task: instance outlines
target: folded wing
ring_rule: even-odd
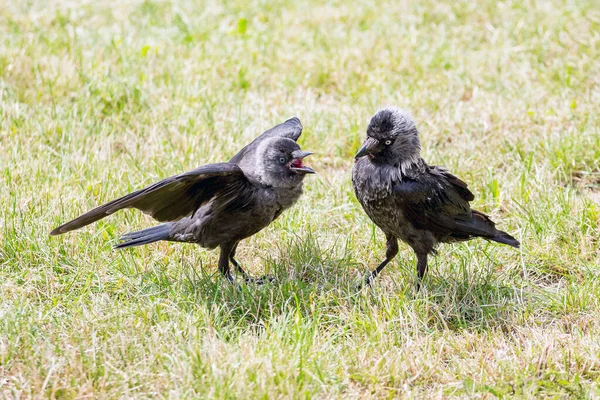
[[[458,240],[467,239],[472,236],[494,236],[497,232],[492,221],[484,214],[471,209],[469,203],[474,197],[464,182],[444,169],[437,167],[429,167],[426,173],[422,174],[414,179],[407,179],[395,184],[394,189],[396,200],[406,216],[416,228],[429,230],[445,236],[449,236]]]
[[[188,172],[167,178],[150,186],[100,206],[53,230],[50,235],[57,235],[83,227],[125,208],[136,208],[162,222],[177,220],[194,213],[200,206],[214,199],[226,199],[221,203],[221,207],[244,207],[243,203],[248,196],[239,196],[250,191],[250,185],[242,170],[237,165],[229,163],[217,163],[203,166]]]

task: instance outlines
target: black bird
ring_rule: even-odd
[[[230,273],[229,261],[247,281],[251,280],[234,257],[238,243],[242,240],[255,234],[267,226],[285,210],[294,204],[302,193],[304,175],[314,173],[313,169],[303,165],[303,158],[313,153],[301,150],[296,141],[303,131],[299,118],[293,118],[265,132],[244,148],[228,162],[205,165],[188,172],[170,177],[152,185],[100,206],[53,230],[50,235],[58,235],[87,225],[125,208],[137,208],[164,224],[124,235],[116,248],[123,248],[151,243],[162,240],[195,243],[210,250],[220,246],[219,270],[231,283],[234,279]]]
[[[464,241],[480,237],[519,248],[520,242],[507,233],[496,229],[494,223],[486,214],[470,208],[469,202],[475,198],[465,183],[442,167],[430,166],[420,157],[420,142],[414,121],[408,113],[398,108],[383,108],[372,117],[367,129],[367,138],[356,155],[352,175],[353,187],[357,198],[367,214],[386,236],[386,259],[365,278],[367,286],[398,253],[398,239],[407,243],[415,252],[417,257],[418,287],[426,272],[428,255],[434,253],[438,243]]]

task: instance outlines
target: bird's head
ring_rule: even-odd
[[[312,152],[302,151],[297,143],[293,140],[286,138],[276,137],[264,141],[258,149],[257,178],[266,184],[276,187],[290,187],[295,186],[302,182],[305,175],[316,173],[313,169],[303,164],[303,159],[307,156],[313,154]]]
[[[391,164],[412,162],[418,159],[420,154],[420,143],[416,126],[411,116],[405,111],[394,107],[379,109],[372,118],[367,129],[367,135],[366,139],[356,155],[355,159],[368,156],[372,161]]]

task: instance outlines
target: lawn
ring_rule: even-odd
[[[324,2],[313,1],[177,1],[0,0],[0,398],[387,398],[600,397],[600,8],[597,1],[406,1]],[[239,245],[238,259],[253,275],[274,274],[278,282],[260,286],[241,284],[237,290],[220,277],[216,269],[218,253],[194,245],[163,242],[119,252],[111,249],[121,234],[151,226],[155,221],[134,210],[122,211],[83,230],[50,238],[50,229],[98,205],[163,178],[208,163],[225,161],[261,132],[295,115],[305,125],[300,146],[318,153],[306,160],[319,174],[306,177],[304,197],[265,230]],[[415,256],[405,244],[371,289],[356,293],[356,284],[385,257],[385,240],[360,207],[351,188],[350,171],[371,115],[383,104],[410,109],[420,130],[424,158],[431,164],[445,166],[468,183],[476,198],[473,204],[523,243],[519,250],[481,240],[440,247],[420,292],[415,292]]]

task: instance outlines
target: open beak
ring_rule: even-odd
[[[363,145],[355,155],[355,160],[364,156],[373,154],[373,150],[378,146],[379,142],[378,140],[368,137],[363,144]]]
[[[292,153],[293,159],[291,163],[289,168],[297,174],[313,174],[316,172],[311,168],[304,165],[302,161],[305,157],[315,153],[306,151],[297,150]]]

